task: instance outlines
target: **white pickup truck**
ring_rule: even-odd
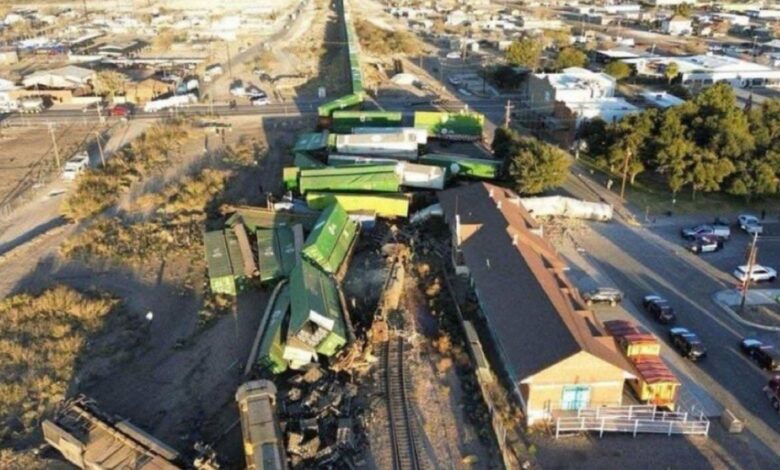
[[[87,152],[81,152],[69,158],[66,162],[63,169],[62,178],[70,181],[75,180],[77,176],[87,168],[89,167],[89,157]]]
[[[681,235],[684,239],[691,240],[696,240],[703,236],[711,236],[723,240],[728,240],[730,237],[730,228],[725,225],[703,224],[698,226],[690,228],[683,228],[681,231]]]

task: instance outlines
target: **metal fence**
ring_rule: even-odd
[[[659,409],[651,405],[639,405],[637,406],[627,406],[605,407],[578,410],[575,416],[560,416],[555,419],[556,439],[561,433],[599,431],[599,438],[606,432],[617,432],[630,433],[635,437],[640,433],[665,434],[669,436],[674,434],[697,435],[708,435],[710,425],[710,421],[701,415],[691,415],[687,412],[672,412]]]

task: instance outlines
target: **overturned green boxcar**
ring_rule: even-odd
[[[349,213],[361,213],[370,212],[384,218],[407,217],[410,201],[406,194],[398,193],[350,193],[328,192],[309,192],[306,196],[308,206],[315,210],[323,210],[332,204],[338,203]]]
[[[398,112],[378,111],[335,111],[332,116],[331,131],[339,133],[351,133],[353,128],[360,127],[384,128],[387,127],[400,127],[402,123],[402,113]]]
[[[321,214],[316,224],[304,243],[302,255],[325,271],[331,273],[337,272],[346,258],[357,235],[357,224],[350,219],[345,209],[340,204],[336,203],[327,207]]]
[[[447,170],[449,177],[460,176],[483,179],[495,179],[499,178],[502,167],[502,161],[496,160],[474,158],[463,155],[453,154],[448,154],[430,153],[420,157],[419,162],[424,164],[435,165],[443,167]]]
[[[435,137],[441,139],[459,141],[477,141],[482,139],[485,118],[483,114],[472,112],[463,111],[459,112],[442,112],[418,111],[414,113],[414,127],[420,129],[426,129],[431,137]]]
[[[301,170],[299,177],[299,190],[303,195],[309,191],[328,191],[351,192],[371,191],[380,192],[398,192],[400,185],[400,177],[396,173],[394,164],[386,165],[356,165],[341,167],[332,167],[320,169]]]

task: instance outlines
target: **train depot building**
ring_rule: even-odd
[[[528,425],[581,409],[622,404],[626,380],[635,379],[635,369],[620,351],[614,339],[586,307],[577,290],[564,275],[564,264],[548,241],[543,238],[541,228],[532,218],[513,191],[486,183],[476,183],[439,192],[440,203],[452,234],[453,256],[456,272],[469,278],[475,292],[500,363],[494,365],[510,384],[512,393],[522,405]]]

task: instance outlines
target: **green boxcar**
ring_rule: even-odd
[[[327,166],[324,163],[308,154],[300,152],[296,152],[294,155],[294,166],[303,169],[323,168]]]
[[[458,140],[476,140],[481,139],[485,119],[483,114],[471,112],[459,112],[455,113],[441,112],[418,111],[414,113],[414,128],[426,129],[431,136],[436,136],[440,138]]]
[[[221,294],[236,295],[237,292],[235,278],[230,260],[224,232],[222,230],[207,232],[204,235],[204,245],[206,252],[206,256],[210,286],[211,290],[214,294]]]
[[[322,169],[302,170],[299,179],[299,190],[303,195],[309,191],[353,191],[398,192],[400,185],[400,177],[395,172],[395,164],[388,165],[354,165],[335,168],[333,167]]]
[[[266,281],[275,279],[289,275],[296,261],[294,241],[292,230],[290,227],[279,227],[274,229],[261,229],[256,231],[258,251],[258,257],[261,281]]]
[[[305,133],[299,134],[293,147],[293,152],[312,152],[323,151],[327,149],[328,137],[328,131],[317,133]]]
[[[314,226],[319,216],[319,213],[304,213],[280,211],[275,211],[265,208],[249,206],[237,206],[234,213],[230,215],[226,221],[226,225],[231,227],[237,223],[243,223],[246,227],[248,231],[253,232],[259,229],[272,229],[278,227],[291,227],[297,224],[301,224],[306,231],[310,231]]]
[[[283,357],[285,333],[286,333],[284,326],[285,320],[289,320],[291,302],[289,285],[285,285],[281,289],[275,300],[270,312],[271,316],[267,323],[261,339],[260,345],[258,350],[257,363],[260,367],[268,370],[274,374],[279,374],[287,370],[288,366],[287,362]]]
[[[497,179],[500,175],[502,162],[498,160],[479,159],[461,155],[453,154],[425,154],[418,159],[420,163],[436,165],[441,166],[447,169],[451,176],[460,175],[468,177],[484,179]]]
[[[337,203],[329,206],[323,211],[317,223],[305,241],[302,252],[304,256],[327,272],[333,273],[337,271],[347,256],[350,247],[356,235],[357,227],[356,223],[350,220],[346,210]]]
[[[318,115],[321,117],[330,117],[334,111],[360,106],[364,100],[362,92],[360,93],[353,93],[326,103],[318,107]],[[353,80],[355,75],[353,70]]]
[[[323,210],[330,205],[336,203],[340,204],[348,213],[357,212],[363,212],[367,211],[376,213],[377,216],[389,218],[400,217],[407,217],[410,201],[407,195],[398,193],[384,194],[331,193],[327,192],[309,192],[306,196],[307,203],[310,208],[316,210]]]
[[[333,118],[331,128],[334,132],[343,133],[350,133],[354,127],[379,127],[383,128],[390,127],[400,127],[402,123],[402,113],[398,112],[374,111],[337,111],[333,113]]]
[[[232,228],[224,229],[224,235],[228,253],[233,272],[234,277],[245,277],[252,274],[250,273],[246,273],[241,250],[237,236]]]
[[[311,339],[313,331],[323,330],[322,339],[313,347],[318,347],[326,343],[323,348],[323,354],[329,353],[335,349],[328,344],[346,344],[346,330],[337,287],[335,280],[305,260],[301,260],[297,263],[290,276],[290,285],[291,311],[288,332],[288,336]],[[329,322],[328,329],[322,325]],[[335,337],[328,338],[331,334]]]
[[[283,183],[285,190],[290,191],[297,190],[298,186],[298,180],[300,168],[296,167],[283,167]]]

